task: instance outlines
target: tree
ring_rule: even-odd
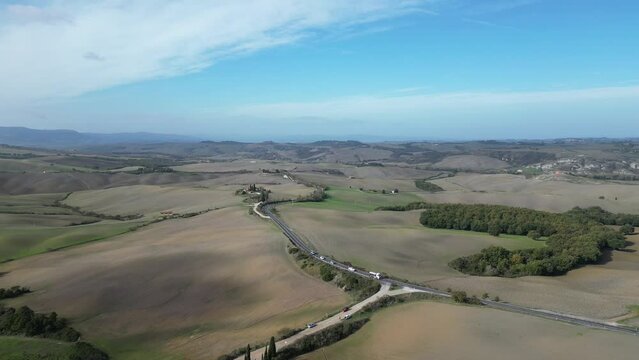
[[[452,296],[452,298],[455,302],[460,303],[465,303],[467,300],[467,295],[465,291],[453,291]]]
[[[247,344],[246,352],[244,358],[246,360],[251,360],[251,351],[250,344]]]
[[[275,359],[277,352],[276,348],[275,341],[274,337],[271,337],[270,340],[268,348],[268,358],[271,359]]]
[[[331,267],[325,264],[322,264],[320,268],[320,273],[322,280],[328,282],[332,281],[335,277],[335,274]]]
[[[633,234],[635,230],[633,226],[629,224],[624,224],[626,225],[621,226],[620,230],[619,228],[620,233],[624,234],[625,235],[629,235]]]
[[[536,230],[532,230],[528,232],[527,236],[532,239],[534,240],[538,240],[541,236],[541,234]]]
[[[495,222],[488,224],[488,233],[493,236],[499,236],[501,232],[500,226]]]

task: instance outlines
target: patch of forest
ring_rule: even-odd
[[[497,246],[488,247],[475,254],[455,259],[448,264],[460,272],[473,275],[512,277],[531,275],[561,275],[579,266],[599,262],[605,249],[623,249],[626,245],[625,235],[634,232],[633,225],[639,221],[639,217],[635,215],[610,213],[600,208],[575,208],[565,213],[553,213],[522,208],[494,205],[441,204],[413,203],[404,206],[386,207],[380,210],[402,211],[419,209],[424,210],[420,217],[421,224],[425,227],[483,232],[496,236],[501,234],[518,235],[526,235],[537,240],[544,239],[547,247],[534,249],[510,250]],[[624,224],[619,231],[607,226]]]

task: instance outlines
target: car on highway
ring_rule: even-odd
[[[348,267],[348,271],[353,272],[355,272],[355,268],[351,267]]]
[[[320,256],[321,261],[322,260],[325,260],[325,257],[324,256]]]
[[[346,312],[350,310],[350,307],[347,306],[343,308],[342,311],[342,312]]]
[[[310,254],[314,256],[318,254],[314,251],[311,251]]]
[[[307,323],[307,328],[310,329],[315,327],[318,325],[315,323],[309,323],[308,325]]]
[[[351,314],[347,314],[345,315],[339,319],[343,320],[347,320],[351,318],[352,316]]]

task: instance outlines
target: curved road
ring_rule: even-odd
[[[482,304],[488,307],[542,318],[552,320],[593,328],[625,333],[635,335],[639,335],[639,329],[627,327],[611,322],[561,313],[540,309],[535,309],[513,304],[488,300],[481,300]],[[269,218],[276,224],[295,246],[317,260],[344,271],[349,271],[349,266],[333,259],[325,258],[318,254],[301,239],[286,223],[273,213],[274,204],[268,204],[261,207],[259,205],[255,207],[256,211],[260,216]],[[439,296],[448,298],[452,296],[446,292],[435,289],[425,286],[408,283],[390,278],[385,278],[380,282],[394,285],[414,291],[419,291]],[[355,269],[350,272],[363,277],[371,278],[373,276],[368,272],[361,269]]]

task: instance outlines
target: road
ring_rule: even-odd
[[[639,335],[639,329],[627,327],[618,324],[597,319],[583,317],[541,309],[536,309],[508,303],[489,300],[481,300],[482,304],[488,307],[537,317],[576,325],[605,330],[625,333],[635,335]],[[307,244],[282,220],[273,212],[275,204],[267,204],[261,208],[261,214],[258,210],[258,214],[269,218],[274,222],[295,246],[317,260],[344,271],[349,271],[350,266],[340,262],[323,256],[317,253]],[[428,287],[409,283],[390,278],[385,278],[380,281],[385,284],[389,284],[415,291],[419,291],[442,297],[451,298],[449,293]],[[372,277],[370,273],[362,269],[352,269],[350,272],[356,275],[368,278]]]
[[[316,333],[331,326],[341,322],[343,317],[347,315],[352,315],[361,310],[365,306],[379,299],[384,296],[390,295],[393,296],[402,293],[407,293],[415,290],[403,289],[390,291],[391,284],[387,282],[382,282],[381,286],[379,291],[370,297],[350,307],[348,311],[344,312],[340,312],[324,320],[317,322],[315,327],[308,328],[288,338],[276,342],[276,348],[280,349],[296,342],[303,337]],[[260,359],[265,349],[264,347],[251,351],[251,359]],[[245,356],[240,356],[235,360],[243,360]]]

